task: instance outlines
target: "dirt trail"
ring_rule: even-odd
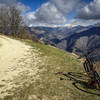
[[[23,86],[23,84],[30,85],[28,84],[34,81],[34,80],[38,78],[38,74],[36,74],[40,71],[39,68],[40,64],[42,67],[43,63],[43,62],[39,56],[39,53],[37,49],[33,48],[30,46],[26,45],[23,43],[17,40],[11,39],[7,37],[3,36],[0,35],[0,98],[4,98],[4,97],[9,95],[13,95],[13,92],[17,89],[15,88],[19,88]]]

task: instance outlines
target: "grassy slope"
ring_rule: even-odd
[[[73,55],[62,50],[52,47],[43,45],[43,44],[28,42],[28,44],[33,46],[34,47],[38,48],[42,53],[41,56],[46,59],[46,64],[42,67],[46,69],[44,72],[40,73],[39,74],[41,78],[42,79],[38,80],[33,84],[32,84],[28,87],[24,87],[24,90],[21,91],[17,93],[17,91],[15,94],[13,98],[15,100],[99,100],[100,98],[99,96],[97,96],[99,93],[99,91],[94,89],[90,89],[85,86],[87,85],[85,85],[87,81],[86,79],[87,77],[82,74],[83,72],[83,68],[81,62]],[[85,93],[88,92],[90,93]],[[11,100],[10,98],[9,100]],[[77,89],[78,88],[80,89]]]

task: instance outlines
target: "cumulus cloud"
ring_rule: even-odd
[[[41,24],[46,25],[50,24],[51,25],[58,25],[63,24],[67,21],[67,17],[66,17],[73,8],[75,8],[76,3],[80,0],[50,0],[50,1],[44,4],[34,12],[32,12],[28,13],[25,17],[26,22],[29,26],[30,24],[32,25],[33,23],[39,25]]]
[[[88,22],[87,24],[87,21],[84,21],[76,19],[73,19],[69,20],[67,24],[63,25],[66,26],[72,27],[80,25],[82,26],[86,26],[90,23]]]
[[[84,7],[78,11],[78,13],[76,17],[81,19],[90,20],[99,20],[100,18],[100,0],[94,0],[94,1]]]
[[[24,5],[23,3],[19,2],[16,4],[17,10],[18,8],[21,12],[23,14],[29,10],[30,10],[30,7]]]
[[[48,2],[48,3],[43,4],[40,8],[35,11],[37,12],[31,12],[26,15],[28,16],[24,16],[27,18],[27,22],[29,20],[28,24],[29,23],[30,25],[30,21],[32,23],[38,24],[42,23],[40,24],[61,24],[66,22],[66,18],[65,15],[64,17],[62,13],[58,11],[58,10],[52,3]]]
[[[75,19],[76,18],[72,19],[68,22],[69,27],[70,26],[79,26],[77,25],[85,26],[92,25],[98,23],[98,20],[94,21],[95,20],[85,20]],[[67,25],[66,23],[65,26]]]
[[[76,7],[76,4],[80,1],[78,0],[51,0],[51,1],[56,7],[59,11],[65,15],[69,13],[72,9]]]
[[[16,4],[16,0],[0,0],[0,5],[5,5],[10,6],[14,4]]]

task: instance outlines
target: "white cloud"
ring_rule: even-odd
[[[26,6],[22,3],[21,2],[17,2],[16,5],[17,9],[19,9],[23,15],[26,11],[30,10],[30,7]]]
[[[70,20],[67,22],[68,23],[63,26],[67,26],[72,27],[80,25],[83,26],[93,25],[100,22],[100,20],[94,20],[96,21],[92,20],[88,20],[76,19],[75,18]]]
[[[63,15],[61,12],[59,12],[57,8],[56,9],[56,5],[55,7],[52,3],[48,2],[49,3],[45,3],[45,4],[41,6],[42,7],[38,9],[34,14],[36,16],[36,20],[35,21],[37,22],[47,24],[45,23],[50,24],[61,24],[65,22],[66,22],[66,17],[64,16]]]
[[[67,19],[67,16],[73,8],[75,8],[76,3],[80,0],[50,0],[49,2],[45,3],[39,8],[34,12],[32,12],[28,13],[25,17],[26,23],[29,25],[34,25],[32,24],[38,25],[42,24],[43,25],[60,25],[66,23]]]
[[[16,4],[16,0],[0,0],[0,3],[1,5],[4,4],[8,6],[10,6],[14,4]]]
[[[87,5],[81,9],[79,11],[76,17],[82,19],[89,20],[93,19],[91,20],[96,20],[100,19],[100,0],[94,0],[94,1]]]
[[[51,0],[51,1],[56,7],[59,11],[65,15],[67,15],[72,9],[76,7],[76,4],[80,1],[78,0]]]
[[[72,19],[72,21],[71,19],[69,23],[73,26],[82,25],[82,26],[86,26],[90,24],[90,22],[89,21],[85,21],[76,19]]]

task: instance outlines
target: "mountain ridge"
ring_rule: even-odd
[[[50,27],[36,27],[30,28],[31,32],[31,34],[34,34],[38,39],[42,41],[46,44],[49,44],[61,49],[71,52],[75,51],[75,50],[73,49],[77,49],[76,51],[78,51],[74,53],[79,54],[80,54],[80,50],[75,47],[76,44],[81,44],[84,46],[85,43],[85,47],[83,48],[88,49],[93,48],[92,44],[91,46],[89,45],[93,43],[95,44],[97,40],[99,44],[99,40],[98,39],[96,39],[100,37],[100,24],[98,23],[94,25],[85,26],[87,27],[82,26],[78,25],[80,26],[71,27],[73,28],[62,27],[58,27],[54,28]],[[84,41],[83,45],[81,42],[81,41]],[[98,43],[98,47],[100,47],[99,45]],[[81,49],[81,53],[83,52]],[[93,40],[92,41],[92,42],[89,41]],[[87,42],[89,43],[86,43]]]

